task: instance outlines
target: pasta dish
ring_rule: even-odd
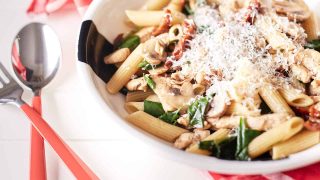
[[[193,153],[213,156],[221,159],[242,160],[281,159],[319,144],[320,138],[320,53],[319,26],[316,16],[302,0],[155,0],[148,0],[140,10],[126,10],[127,24],[135,27],[133,31],[118,36],[114,41],[114,52],[104,58],[105,64],[114,64],[118,69],[105,87],[110,94],[125,92],[126,98],[125,108],[128,113],[126,120],[142,129],[182,150]]]

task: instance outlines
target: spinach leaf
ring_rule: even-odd
[[[121,42],[120,46],[119,44],[119,49],[124,48],[129,48],[132,52],[140,43],[140,37],[136,35],[131,35],[127,37]]]
[[[144,75],[144,78],[148,85],[151,89],[155,89],[156,88],[156,84],[155,83],[152,79],[149,74],[148,75]]]
[[[236,142],[236,138],[235,136],[231,136],[218,144],[213,141],[201,141],[199,144],[199,149],[207,150],[211,152],[213,156],[217,157],[217,158],[233,160],[235,156]]]
[[[194,101],[188,108],[188,113],[191,127],[198,128],[203,128],[204,124],[204,115],[206,108],[207,105],[209,101],[208,98],[204,97],[202,97],[199,99]]]
[[[145,112],[155,117],[158,117],[165,113],[165,112],[161,103],[145,100],[144,101],[144,112]]]
[[[261,133],[260,131],[252,130],[246,128],[245,120],[241,118],[239,127],[237,129],[237,145],[236,149],[235,158],[238,160],[249,160],[248,151],[248,146],[251,141],[256,137],[260,135]]]
[[[312,41],[307,43],[305,46],[305,48],[314,49],[318,51],[320,51],[320,39],[316,39],[318,40],[312,40]]]
[[[144,60],[140,63],[139,63],[138,67],[139,67],[143,70],[151,70],[152,69],[152,65],[148,62],[145,60]]]
[[[159,118],[164,121],[171,124],[175,125],[177,122],[178,117],[179,119],[179,113],[180,109],[177,110],[172,112],[168,112],[164,114],[162,114]]]
[[[194,12],[191,8],[189,2],[190,1],[186,1],[184,6],[182,12],[188,16],[189,15],[193,15],[194,13]]]

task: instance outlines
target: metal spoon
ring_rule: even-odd
[[[41,102],[41,89],[47,85],[53,78],[55,76],[59,66],[61,57],[61,50],[59,41],[56,35],[51,28],[47,25],[39,23],[31,23],[22,28],[15,38],[12,49],[12,64],[14,68],[14,71],[21,82],[32,90],[34,94],[32,106],[34,110],[38,112],[41,116],[42,111]],[[30,179],[38,179],[42,180],[46,179],[46,170],[45,159],[44,142],[41,136],[33,126],[31,126],[30,174]]]
[[[54,31],[47,25],[39,23],[30,23],[21,29],[15,38],[12,48],[12,64],[15,73],[21,82],[32,90],[34,94],[33,103],[33,109],[41,115],[41,89],[47,85],[55,76],[60,64],[61,56],[61,48],[59,40]],[[35,179],[44,180],[46,179],[45,156],[43,138],[34,127],[32,127],[31,134],[31,147],[30,170],[30,178],[31,180]],[[77,178],[87,170],[89,176],[94,177],[92,172],[74,153],[70,148],[66,146],[68,148],[56,145],[56,147],[52,146],[58,154]],[[70,154],[64,153],[68,150]],[[74,164],[78,163],[78,165]]]

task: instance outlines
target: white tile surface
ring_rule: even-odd
[[[0,20],[1,24],[0,33],[0,62],[5,64],[12,73],[10,62],[11,42],[18,31],[23,25],[31,21],[47,22],[58,34],[62,44],[63,54],[62,67],[58,73],[58,75],[50,85],[43,90],[43,116],[49,123],[68,143],[91,168],[103,179],[135,179],[146,180],[153,179],[166,180],[184,179],[188,180],[205,179],[201,171],[164,159],[145,145],[138,142],[116,125],[111,119],[105,118],[102,112],[97,111],[94,100],[90,99],[90,96],[82,86],[81,81],[77,75],[75,64],[75,44],[81,20],[77,13],[73,13],[71,8],[68,13],[64,14],[60,12],[48,17],[29,17],[24,13],[30,1],[12,0],[9,2],[4,0],[0,0]],[[16,107],[10,106],[0,106],[0,179],[13,180],[21,180],[28,179],[29,153],[29,123],[25,116]],[[46,148],[47,170],[49,180],[62,179],[60,180],[73,179],[72,175],[62,162],[58,158],[48,145]],[[27,90],[23,97],[30,103],[31,93]]]

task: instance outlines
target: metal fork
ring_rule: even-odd
[[[93,173],[93,172],[73,151],[59,136],[46,122],[42,117],[27,104],[21,98],[23,91],[21,87],[11,76],[7,71],[4,66],[0,62],[0,71],[2,71],[5,76],[0,76],[0,83],[3,85],[0,88],[0,104],[13,104],[20,108],[29,118],[32,124],[37,130],[42,137],[49,143],[56,152],[69,168],[76,177],[78,179],[91,179],[95,180],[99,178]],[[5,81],[5,77],[8,79],[8,81]]]

